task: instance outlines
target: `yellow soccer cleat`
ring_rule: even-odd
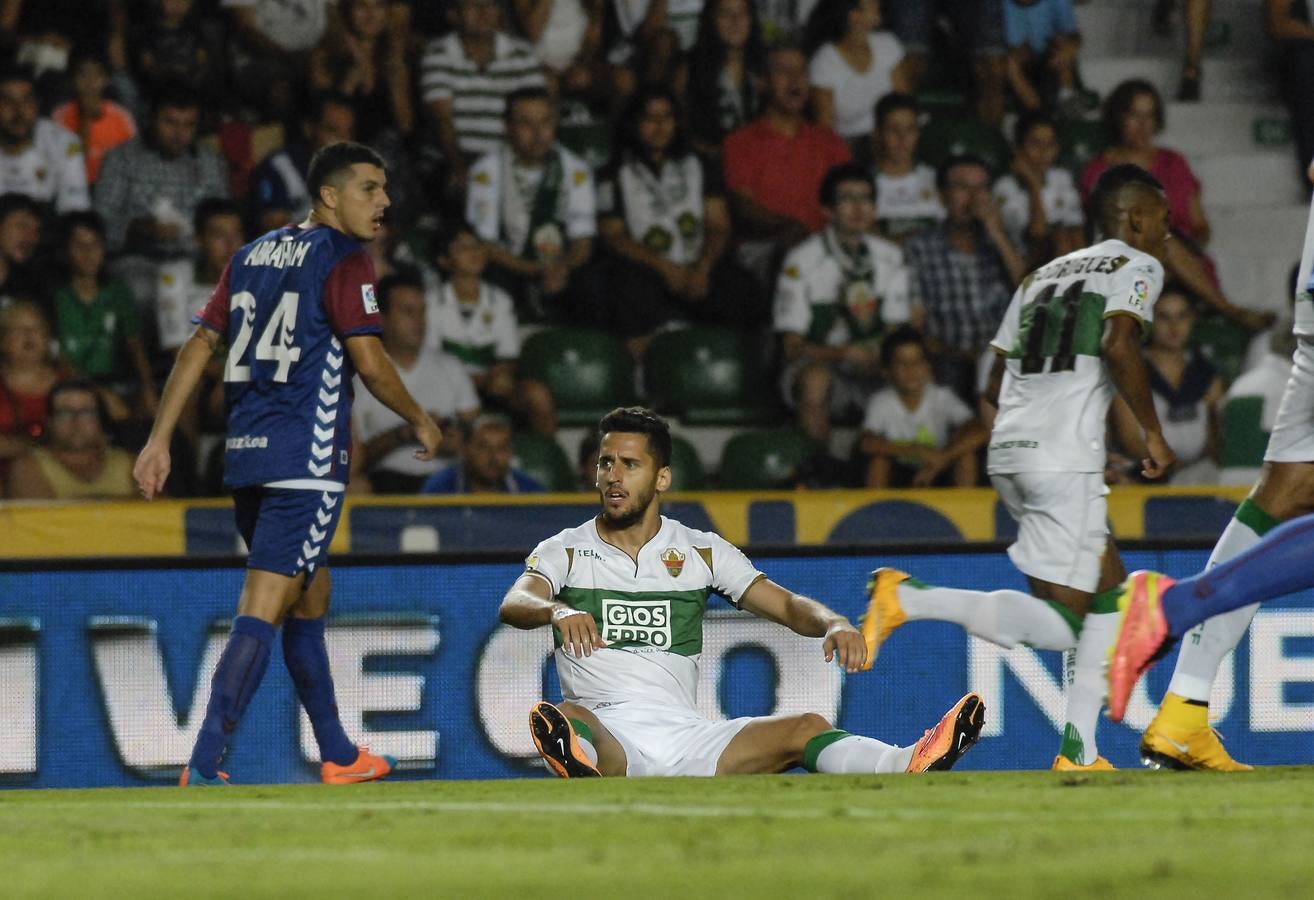
[[[1165,696],[1158,712],[1144,733],[1140,743],[1140,752],[1143,764],[1154,769],[1197,770],[1227,772],[1252,771],[1254,767],[1234,760],[1224,747],[1218,734],[1207,722],[1207,707],[1188,703],[1178,695],[1170,693]]]
[[[869,597],[867,609],[861,620],[861,631],[866,645],[867,655],[862,671],[869,670],[874,663],[881,646],[891,633],[908,619],[898,600],[897,586],[910,578],[908,574],[893,568],[883,567],[873,571],[867,585]]]
[[[1092,764],[1083,764],[1077,763],[1060,754],[1055,757],[1051,767],[1052,771],[1075,772],[1086,772],[1117,771],[1115,767],[1104,757],[1098,756]]]

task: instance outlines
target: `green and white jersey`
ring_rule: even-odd
[[[1104,438],[1106,417],[1114,391],[1100,352],[1105,318],[1128,313],[1148,327],[1164,280],[1161,262],[1117,240],[1108,240],[1057,259],[1028,275],[1015,293],[991,347],[1006,355],[1006,370],[1000,393],[999,409],[988,450],[988,472],[1000,474],[1024,472],[1101,472],[1107,459]]]
[[[657,534],[639,551],[637,564],[627,553],[601,539],[594,519],[542,542],[526,560],[526,571],[548,580],[555,600],[591,615],[607,648],[580,659],[562,651],[559,632],[554,629],[556,663],[564,699],[587,706],[636,700],[695,708],[703,620],[709,595],[715,590],[737,606],[744,592],[762,576],[741,551],[716,534],[694,530],[663,516]]]

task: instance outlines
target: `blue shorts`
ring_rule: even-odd
[[[1005,53],[1004,38],[1003,5],[1007,0],[952,0],[948,2],[932,0],[887,0],[883,5],[886,24],[898,37],[908,52],[928,53],[937,14],[947,15],[952,22],[960,44],[977,57],[999,56]]]
[[[1037,54],[1045,54],[1052,39],[1062,36],[1076,34],[1078,27],[1071,0],[1040,0],[1028,6],[1020,6],[1010,0],[1006,0],[1004,7],[1005,34],[1008,46],[1012,48],[1027,45]]]
[[[316,490],[275,488],[257,485],[235,489],[233,493],[237,529],[249,549],[247,567],[293,577],[305,569],[309,580],[318,566],[323,565],[344,504],[344,494]]]

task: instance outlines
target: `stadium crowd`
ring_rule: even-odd
[[[371,244],[387,349],[411,391],[446,428],[443,460],[419,463],[405,423],[358,391],[352,488],[383,493],[525,491],[546,487],[512,466],[516,439],[556,436],[564,397],[550,370],[521,356],[528,342],[587,328],[620,355],[628,390],[665,412],[655,359],[673,335],[733,332],[729,362],[764,376],[751,383],[758,425],[792,423],[815,449],[792,481],[817,486],[976,485],[992,411],[979,400],[983,355],[1014,289],[1030,269],[1086,243],[1082,198],[1108,166],[1131,161],[1152,171],[1166,187],[1173,227],[1166,289],[1148,350],[1161,417],[1172,425],[1185,478],[1216,478],[1222,395],[1239,366],[1216,355],[1266,322],[1224,297],[1211,258],[1200,184],[1184,156],[1157,144],[1165,105],[1154,85],[1133,79],[1100,100],[1083,86],[1073,0],[804,0],[41,0],[3,0],[0,4],[0,484],[3,498],[132,497],[127,457],[141,446],[173,355],[234,251],[261,233],[306,215],[305,169],[315,149],[343,139],[367,142],[387,159],[392,203],[383,237]],[[176,442],[172,496],[220,491],[223,364],[216,359],[192,401]],[[1114,409],[1111,444],[1133,460],[1141,453]],[[835,428],[856,434],[850,458],[830,458]],[[1185,69],[1179,100],[1198,99],[1198,61]],[[1077,140],[1097,119],[1104,134],[1094,147]],[[1109,479],[1127,480],[1135,466],[1112,466]],[[595,446],[578,455],[585,473]]]

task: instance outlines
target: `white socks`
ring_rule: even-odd
[[[900,748],[868,737],[849,734],[829,744],[817,755],[815,767],[817,772],[834,774],[904,773],[912,757],[913,746]]]
[[[971,634],[1006,648],[1024,644],[1038,649],[1065,650],[1077,646],[1077,638],[1067,620],[1048,603],[1021,591],[1001,590],[986,592],[940,587],[919,588],[904,582],[897,587],[899,601],[909,620],[930,619],[952,622],[960,625]]]
[[[596,767],[598,759],[597,752],[595,748],[591,742],[583,736],[577,733],[576,738],[579,745],[592,765]]]
[[[1107,691],[1105,668],[1108,648],[1116,638],[1120,614],[1116,613],[1088,613],[1083,621],[1082,632],[1074,652],[1064,658],[1065,672],[1067,676],[1064,751],[1072,752],[1071,740],[1080,741],[1080,759],[1073,760],[1084,765],[1092,764],[1098,756],[1096,729]]]
[[[1222,659],[1234,648],[1244,634],[1260,604],[1254,604],[1210,618],[1182,637],[1181,648],[1168,691],[1188,699],[1207,703]],[[1261,536],[1240,520],[1232,518],[1210,556],[1207,569],[1234,558],[1260,542]]]

